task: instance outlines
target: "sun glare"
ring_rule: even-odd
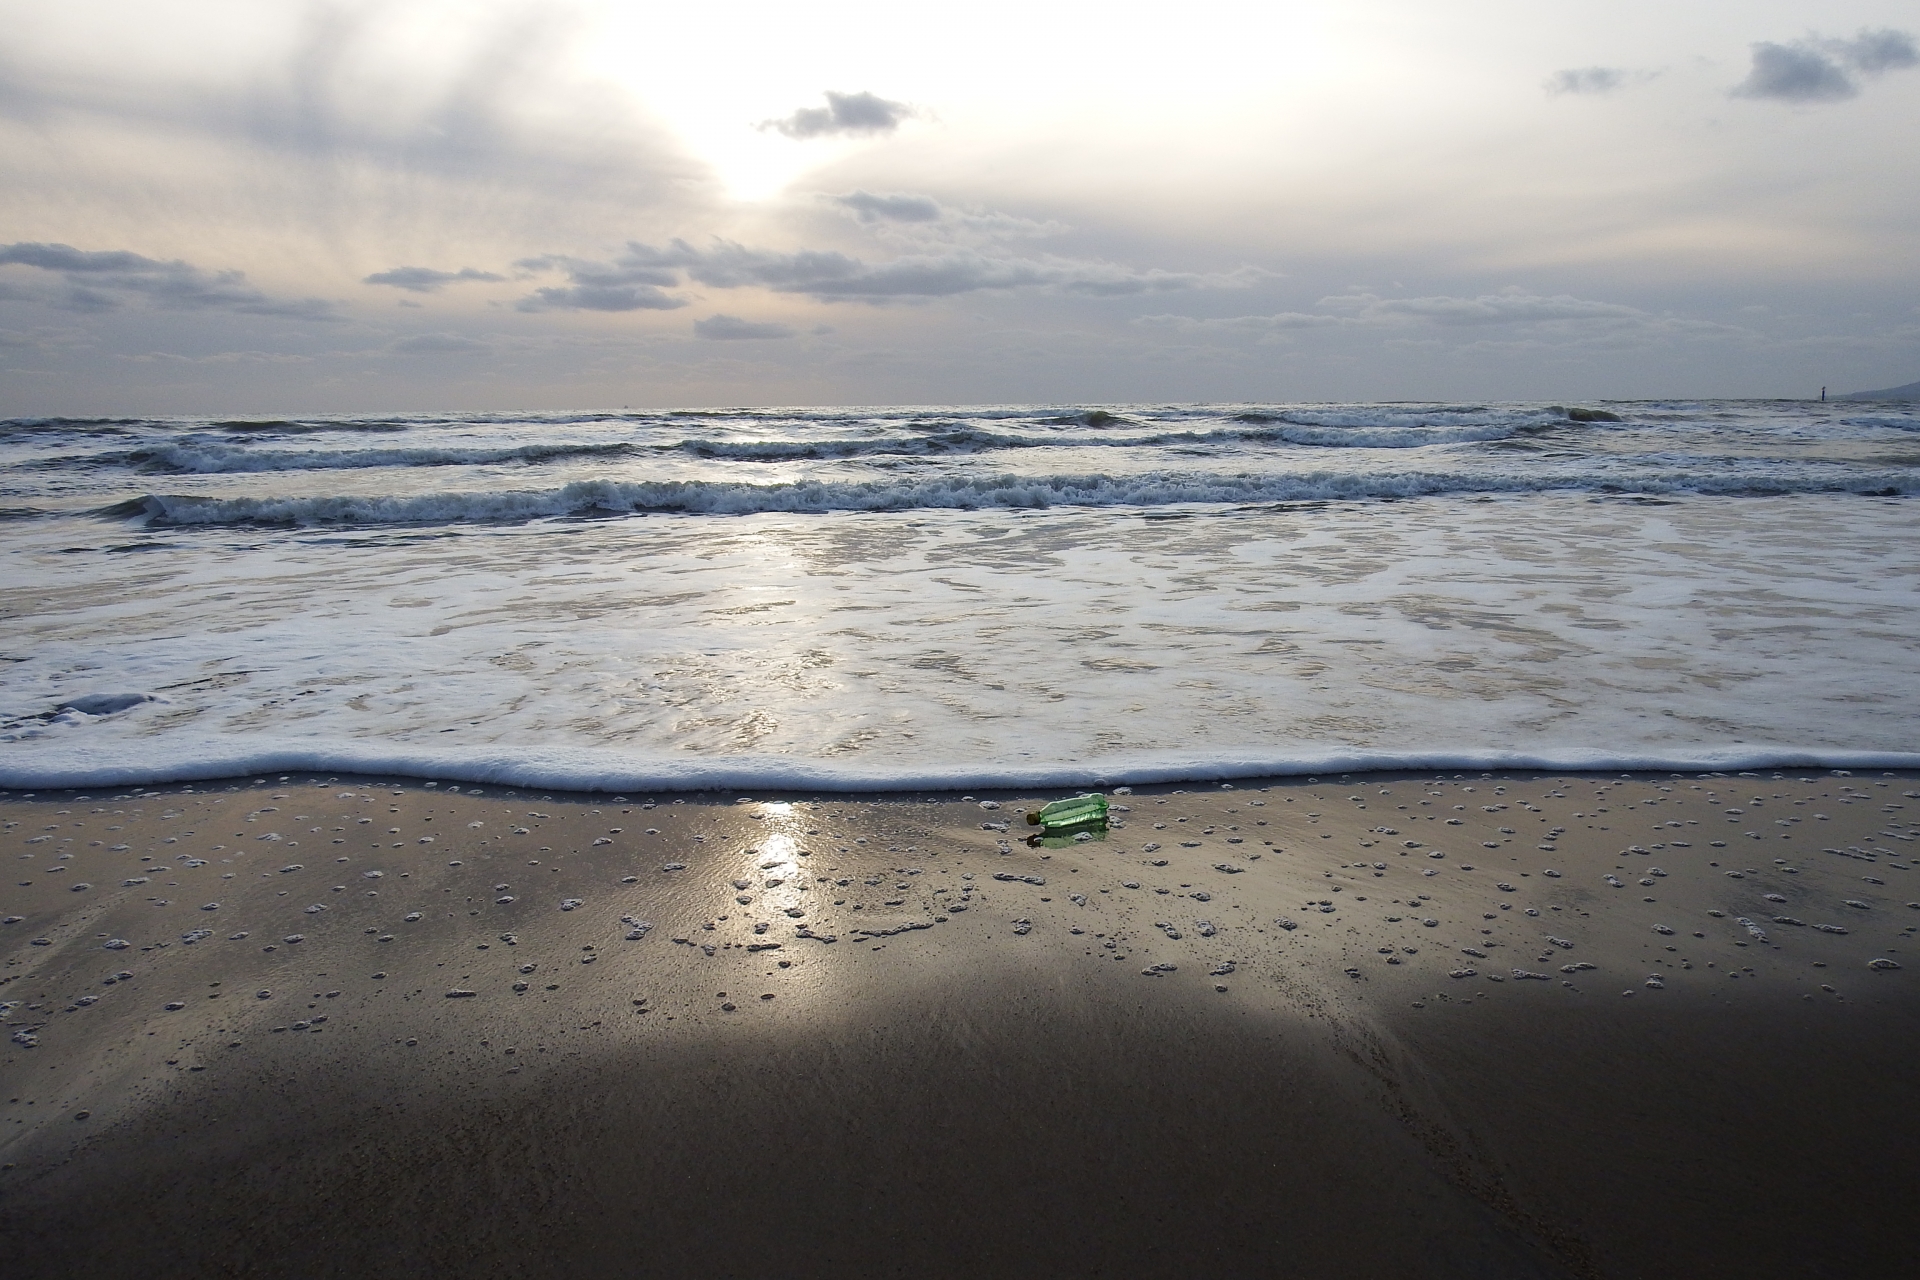
[[[1096,23],[1078,11],[1049,11],[988,0],[963,25],[927,40],[923,26],[892,7],[850,0],[833,7],[836,21],[824,21],[818,11],[753,2],[721,9],[690,7],[668,12],[609,1],[597,7],[592,36],[578,46],[584,72],[618,84],[714,172],[732,198],[753,202],[775,196],[813,171],[897,138],[978,133],[997,139],[1182,128],[1203,117],[1236,133],[1274,86],[1326,74],[1327,54],[1318,19],[1299,13],[1254,14],[1210,0],[1194,22],[1169,30],[1161,5],[1123,5]],[[827,92],[868,93],[907,105],[913,113],[895,133],[787,135],[767,124],[822,105]],[[1230,28],[1234,39],[1223,43],[1206,32]],[[1123,87],[1151,82],[1150,95]],[[1167,104],[1184,104],[1170,119]]]
[[[816,138],[800,144],[771,130],[760,130],[735,116],[722,119],[707,117],[683,118],[675,123],[677,133],[691,152],[710,167],[730,198],[744,202],[758,202],[776,197],[810,171],[853,150],[860,142]]]

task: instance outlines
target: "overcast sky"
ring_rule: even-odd
[[[1920,12],[1910,0],[1331,0],[1076,4],[636,3],[601,0],[0,0],[0,414],[653,407],[676,405],[1797,396],[1920,379]]]

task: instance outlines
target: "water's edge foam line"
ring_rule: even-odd
[[[170,745],[165,761],[115,750],[0,751],[0,788],[13,790],[118,787],[213,780],[282,772],[376,775],[578,792],[698,792],[720,790],[875,792],[1047,789],[1389,772],[1520,770],[1534,772],[1724,772],[1765,768],[1920,769],[1920,753],[1746,745],[1664,751],[1573,748],[1538,751],[1380,751],[1334,747],[1284,754],[1113,759],[1089,765],[992,763],[902,770],[771,757],[737,756],[667,760],[593,749],[504,752],[399,751],[353,743],[312,743],[294,747],[235,748],[231,743],[205,743],[197,751]]]

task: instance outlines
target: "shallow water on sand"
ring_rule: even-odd
[[[301,423],[12,424],[0,681],[0,785],[123,782],[283,768],[366,768],[549,786],[953,786],[1279,774],[1299,769],[1479,762],[1568,766],[1906,763],[1920,701],[1920,647],[1906,622],[1920,602],[1910,511],[1912,415],[1772,406],[1622,406],[1622,424],[1571,424],[1542,406],[1382,406],[1129,412],[1110,419],[1032,410],[561,419],[330,419]]]

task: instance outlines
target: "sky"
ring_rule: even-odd
[[[1795,397],[1908,383],[1920,374],[1920,5],[1869,0],[1310,0],[905,5],[843,0],[715,5],[552,0],[0,0],[0,416],[799,405]]]

